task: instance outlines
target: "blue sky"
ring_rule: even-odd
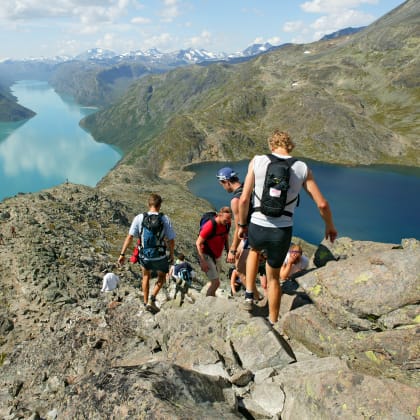
[[[103,48],[112,50],[118,53],[156,48],[163,52],[167,52],[189,47],[205,49],[209,51],[231,53],[244,50],[249,44],[268,42],[276,46],[287,42],[306,43],[317,40],[324,35],[349,26],[356,27],[368,25],[404,2],[403,0],[55,0],[51,1],[35,0],[1,0],[0,13],[0,61],[7,58],[52,57],[58,55],[76,55],[91,48]]]

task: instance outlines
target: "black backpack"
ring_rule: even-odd
[[[226,231],[221,233],[216,233],[217,227],[217,223],[215,220],[215,218],[217,214],[215,211],[210,211],[203,213],[203,214],[200,219],[199,230],[201,233],[202,228],[207,221],[211,219],[212,225],[212,231],[211,235],[207,238],[205,243],[204,244],[204,252],[208,255],[212,256],[214,260],[214,257],[207,244],[207,241],[213,237],[218,235],[222,236],[228,236],[230,230],[231,224],[229,224],[225,225],[226,229]],[[227,248],[227,240],[225,243],[225,247]]]
[[[295,158],[291,158],[285,159],[279,158],[271,154],[266,155],[270,160],[266,173],[262,195],[260,199],[260,207],[254,208],[254,211],[260,211],[265,215],[273,217],[279,217],[282,215],[293,216],[292,212],[283,210],[285,207],[298,199],[299,195],[287,202],[287,193],[290,186],[289,184],[290,178],[290,167],[298,160]]]
[[[143,218],[140,235],[141,243],[140,255],[144,258],[149,259],[153,259],[161,257],[166,254],[166,248],[164,240],[164,230],[163,215],[162,213],[156,214],[148,214],[146,211],[143,215]]]

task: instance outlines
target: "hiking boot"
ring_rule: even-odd
[[[150,311],[148,312],[156,313],[160,311],[160,310],[157,306],[155,302],[156,301],[149,300],[149,301],[146,306],[146,310]]]
[[[242,304],[242,308],[246,311],[250,312],[252,311],[254,306],[253,301],[252,299],[245,299],[245,300]]]

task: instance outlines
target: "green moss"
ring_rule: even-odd
[[[365,354],[368,358],[370,360],[377,364],[381,364],[380,360],[378,359],[373,351],[369,350],[370,351],[366,351]]]
[[[358,284],[363,283],[364,283],[368,282],[372,277],[372,273],[367,273],[365,272],[360,274],[355,278],[354,283]]]
[[[0,366],[2,366],[7,356],[7,354],[5,353],[0,353]]]
[[[311,294],[316,297],[320,295],[322,291],[322,286],[319,284],[318,284],[313,287],[309,289],[310,294]]]

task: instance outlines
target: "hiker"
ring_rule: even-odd
[[[292,244],[290,247],[282,266],[280,270],[280,277],[281,283],[291,278],[295,274],[302,271],[307,269],[309,265],[309,259],[303,254],[303,250],[301,246],[297,244]]]
[[[188,291],[192,284],[193,279],[195,279],[195,273],[190,263],[185,260],[185,254],[179,254],[176,262],[171,271],[171,278],[176,283],[174,297],[175,300],[179,291],[181,295],[180,304],[181,305],[184,303],[185,295],[187,295]]]
[[[215,232],[213,232],[213,220],[206,221],[200,230],[196,243],[201,270],[205,272],[210,283],[206,295],[209,296],[215,296],[216,291],[220,285],[221,258],[224,250],[229,250],[229,229],[231,221],[231,209],[226,206],[221,208],[214,218],[215,226]]]
[[[16,230],[14,226],[12,226],[11,225],[10,230],[11,237],[16,238]]]
[[[4,240],[3,234],[4,233],[0,232],[0,243],[1,245],[5,245]]]
[[[245,277],[239,273],[235,267],[236,266],[232,266],[229,270],[229,274],[228,275],[230,280],[231,292],[231,296],[233,296],[237,293],[242,290],[245,290]]]
[[[108,292],[113,290],[117,287],[118,283],[120,280],[118,276],[111,272],[108,272],[104,275],[102,285],[101,292]]]
[[[234,263],[237,271],[245,278],[247,257],[248,257],[249,251],[248,240],[239,238],[238,232],[239,232],[238,224],[239,216],[239,199],[243,190],[243,183],[240,182],[238,175],[231,167],[223,167],[217,171],[216,177],[226,192],[233,194],[230,204],[233,216],[235,228],[232,237],[232,242],[229,248],[229,252],[227,258],[227,262]],[[258,297],[258,291],[255,284],[254,292]]]
[[[125,259],[125,252],[131,244],[134,236],[141,238],[141,246],[139,254],[139,262],[142,268],[142,282],[143,298],[146,309],[154,314],[160,310],[156,304],[156,297],[165,282],[166,275],[169,271],[169,264],[174,262],[175,233],[170,220],[168,216],[160,212],[162,201],[161,195],[155,194],[150,194],[148,201],[148,211],[137,215],[133,220],[127,236],[122,247],[118,261],[121,265]],[[150,295],[149,294],[149,284],[151,275],[154,270],[157,274],[157,281]],[[166,253],[167,246],[169,249],[169,262]],[[153,231],[153,226],[156,226],[156,232]]]
[[[238,224],[240,238],[247,237],[251,248],[247,260],[245,301],[244,308],[252,312],[254,297],[253,293],[257,263],[261,251],[265,250],[267,256],[266,269],[268,292],[269,314],[268,320],[272,326],[278,321],[281,297],[280,274],[280,269],[288,251],[292,237],[293,213],[297,204],[299,192],[303,187],[315,202],[325,223],[325,237],[333,242],[337,236],[337,232],[333,222],[333,216],[328,202],[324,197],[315,181],[311,171],[304,162],[292,158],[290,154],[295,146],[288,133],[276,129],[267,141],[272,155],[257,155],[253,157],[249,164],[242,194],[239,200],[239,217]],[[284,194],[283,186],[270,184],[266,178],[266,174],[270,175],[279,166],[288,166],[287,188]],[[254,207],[249,225],[247,221],[249,204],[253,193]],[[280,216],[268,216],[267,213],[273,214],[280,209]]]
[[[218,170],[216,176],[219,182],[225,190],[226,192],[234,194],[230,203],[230,207],[233,215],[234,223],[235,228],[232,237],[232,242],[229,248],[229,252],[227,256],[227,262],[231,263],[235,263],[235,258],[238,252],[238,247],[241,240],[238,235],[238,230],[237,221],[238,223],[239,198],[242,192],[243,187],[243,183],[240,182],[238,175],[231,167],[225,167]]]
[[[180,278],[180,274],[184,269],[187,270],[191,278],[191,280],[195,278],[195,273],[191,265],[188,261],[185,260],[185,255],[181,253],[181,254],[178,255],[178,258],[172,269],[172,277],[176,279]]]

